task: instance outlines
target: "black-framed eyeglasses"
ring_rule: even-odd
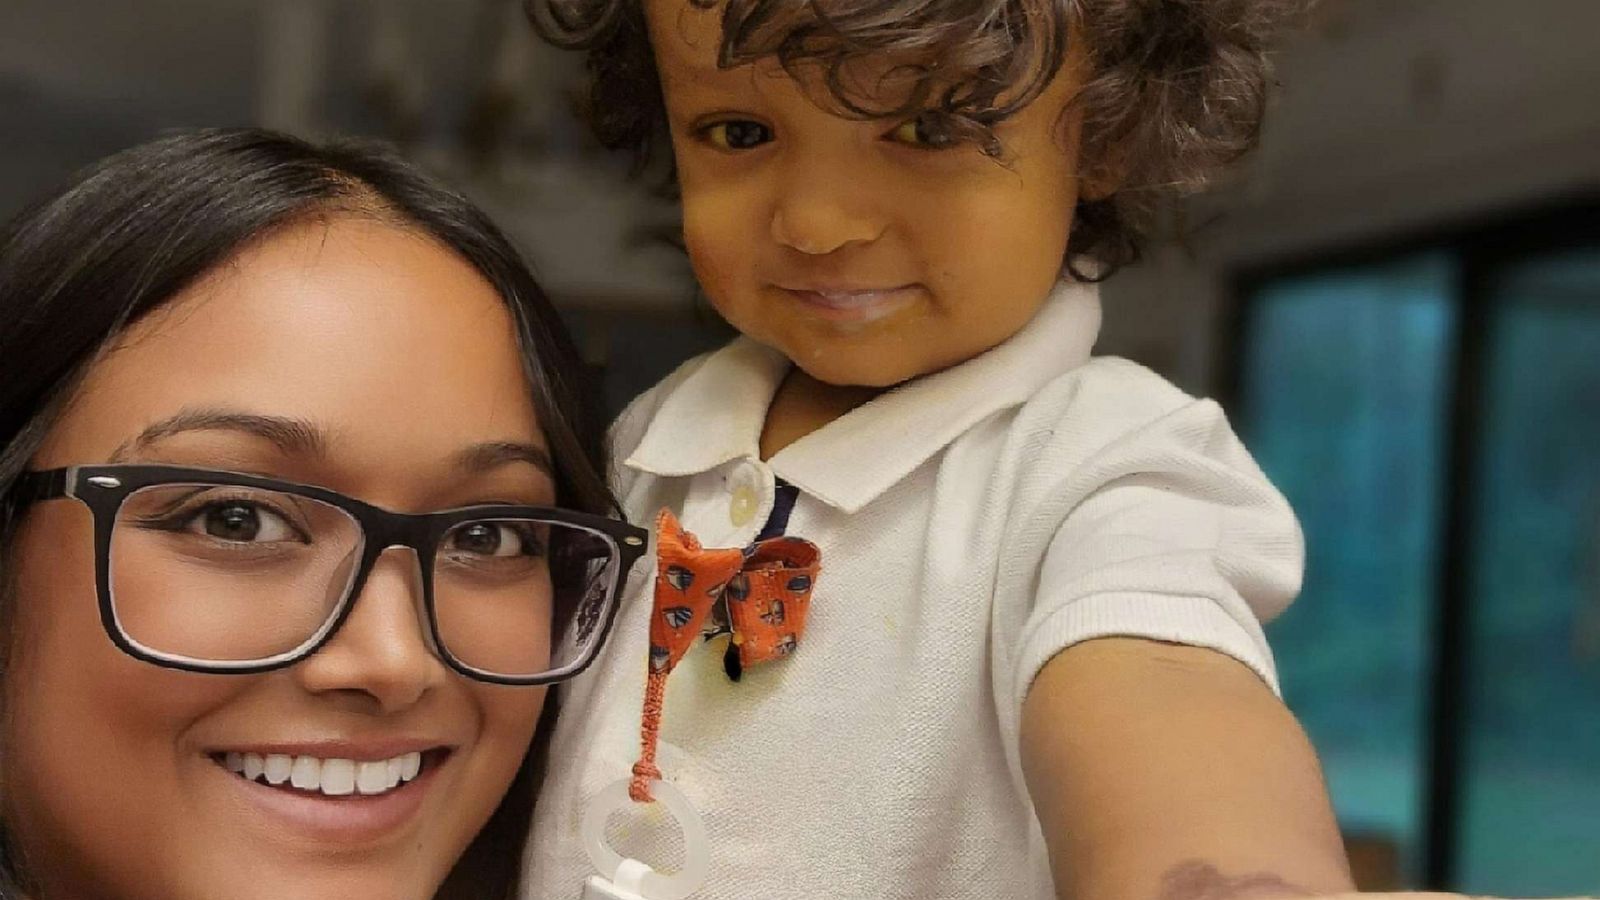
[[[515,685],[546,684],[572,677],[592,662],[611,627],[626,574],[645,549],[646,531],[623,521],[569,510],[522,505],[484,505],[420,514],[390,512],[328,489],[227,471],[155,465],[84,465],[23,474],[13,495],[19,506],[61,498],[80,500],[93,514],[97,586],[101,624],[116,646],[135,658],[169,668],[208,673],[256,673],[293,665],[323,647],[348,617],[378,557],[391,546],[415,551],[422,574],[422,616],[431,649],[451,668],[472,680]]]

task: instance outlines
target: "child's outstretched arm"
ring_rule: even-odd
[[[1021,740],[1024,771],[1049,851],[1059,898],[1073,900],[1232,900],[1338,893],[1353,887],[1315,753],[1295,719],[1257,674],[1233,659],[1214,651],[1138,639],[1108,638],[1080,643],[1061,652],[1041,670],[1024,701]]]

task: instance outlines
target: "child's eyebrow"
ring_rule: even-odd
[[[730,68],[724,68],[718,65],[714,54],[708,55],[696,52],[695,48],[686,46],[687,42],[681,39],[657,42],[658,63],[662,69],[687,78],[720,80],[749,68],[746,64]]]
[[[712,87],[753,87],[758,70],[765,68],[764,63],[777,64],[774,58],[764,57],[751,61],[741,61],[729,68],[717,65],[723,40],[721,20],[703,11],[686,10],[671,20],[652,23],[650,30],[658,70],[663,77],[674,76],[670,80],[679,88],[693,88],[700,82],[710,82]],[[780,66],[778,71],[769,74],[785,77]]]
[[[670,87],[674,95],[696,98],[703,97],[715,97],[724,100],[732,95],[739,98],[737,102],[755,101],[762,93],[757,82],[762,76],[754,66],[747,64],[728,69],[711,66],[686,64],[681,68],[663,66],[661,73],[663,85]]]

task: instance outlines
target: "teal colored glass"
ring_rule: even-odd
[[[1469,615],[1464,739],[1456,890],[1505,896],[1600,896],[1600,448],[1600,244],[1524,258],[1498,269],[1488,285],[1483,380],[1468,574],[1472,607]]]
[[[1303,592],[1282,618],[1267,627],[1287,702],[1304,724],[1320,755],[1340,824],[1349,836],[1393,846],[1414,881],[1420,874],[1424,841],[1432,655],[1447,453],[1449,382],[1456,336],[1457,269],[1449,255],[1429,253],[1384,263],[1331,269],[1269,281],[1250,297],[1241,380],[1240,433],[1271,480],[1286,494],[1305,530],[1307,560]]]

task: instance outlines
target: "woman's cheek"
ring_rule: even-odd
[[[514,773],[533,740],[548,689],[544,687],[502,687],[490,685],[471,685],[479,694],[479,707],[484,710],[486,719],[484,739],[487,749],[495,754],[504,773]]]

